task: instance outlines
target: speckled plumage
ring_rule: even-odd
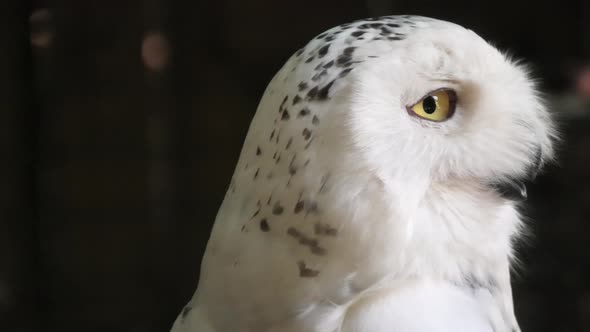
[[[509,270],[512,242],[522,228],[515,202],[498,193],[497,184],[518,182],[551,158],[554,133],[551,122],[525,72],[470,31],[450,23],[417,16],[391,16],[353,22],[325,31],[295,53],[269,84],[253,120],[231,183],[214,225],[203,262],[198,291],[176,320],[173,331],[247,332],[426,331],[519,331],[512,309]],[[432,123],[409,116],[405,108],[429,92],[442,87],[455,89],[459,98],[456,114],[445,123]]]

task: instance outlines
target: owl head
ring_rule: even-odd
[[[521,200],[527,194],[521,182],[533,179],[543,164],[552,159],[555,133],[550,116],[526,68],[493,47],[472,31],[451,23],[414,17],[411,24],[395,21],[389,24],[387,18],[372,24],[348,27],[359,34],[348,41],[355,46],[351,52],[354,69],[347,72],[345,78],[334,81],[330,88],[330,107],[339,111],[325,112],[330,118],[326,137],[331,137],[333,141],[325,146],[345,145],[355,164],[368,168],[389,188],[396,187],[402,179],[425,184],[470,181],[484,185],[506,198]],[[394,29],[393,37],[382,32]],[[339,56],[346,55],[344,49]],[[328,155],[333,151],[324,151]]]

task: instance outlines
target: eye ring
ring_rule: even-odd
[[[421,119],[434,122],[444,122],[451,118],[454,114],[457,102],[457,95],[455,91],[449,88],[439,88],[441,89],[434,90],[425,95],[415,104],[405,107],[411,116],[415,116]]]

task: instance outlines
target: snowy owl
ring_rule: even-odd
[[[193,297],[178,316],[171,331],[180,332],[416,332],[460,331],[479,332],[520,332],[513,308],[510,280],[513,244],[523,229],[517,206],[527,195],[523,182],[530,179],[553,157],[554,125],[526,71],[470,30],[448,22],[418,16],[388,16],[346,23],[320,34],[293,55],[268,85],[249,129],[236,169],[215,222],[202,263],[199,285]]]

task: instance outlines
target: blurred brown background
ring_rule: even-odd
[[[530,243],[520,249],[523,266],[514,282],[517,313],[524,331],[590,331],[590,105],[590,4],[586,1],[498,0],[494,1],[358,0],[273,1],[269,0],[165,1],[1,0],[0,7],[0,331],[167,331],[178,312],[196,288],[200,261],[212,223],[227,186],[251,117],[267,83],[289,55],[322,30],[354,19],[385,14],[419,14],[453,21],[471,28],[501,48],[530,63],[559,118],[566,142],[560,147],[560,165],[551,167],[531,188],[525,214],[532,218]]]

